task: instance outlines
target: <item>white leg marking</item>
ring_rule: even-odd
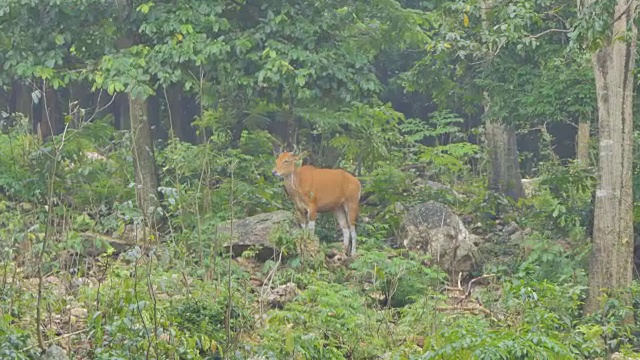
[[[351,242],[352,240],[351,247],[351,256],[355,255],[356,251],[356,238],[357,238],[355,226],[352,226],[350,230],[351,234]]]
[[[349,231],[347,228],[343,228],[342,230],[343,234],[343,248],[346,255],[349,249],[349,240],[350,242],[349,235]]]
[[[310,234],[312,235],[314,234],[315,226],[315,221],[309,221],[308,224],[308,229]]]
[[[349,249],[349,230],[348,219],[345,211],[342,206],[334,211],[335,216],[341,229],[343,233],[343,250],[346,256]]]

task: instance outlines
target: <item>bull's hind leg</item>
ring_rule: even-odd
[[[339,224],[343,234],[343,248],[345,255],[348,254],[349,248],[349,226],[348,222],[347,215],[343,207],[339,207],[334,210],[334,215]]]
[[[356,241],[357,237],[356,230],[356,220],[359,213],[359,195],[358,198],[349,199],[349,200],[345,205],[347,218],[351,237],[351,249],[350,256],[355,255],[356,251]]]

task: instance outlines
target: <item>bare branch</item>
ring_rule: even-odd
[[[484,63],[489,61],[494,58],[498,54],[502,47],[506,44],[506,40],[505,40],[500,43],[499,43],[497,48],[495,52],[493,52],[489,57],[488,55],[485,59],[475,62],[469,63],[469,65],[476,65]]]
[[[548,29],[538,34],[528,36],[528,38],[533,39],[538,38],[549,33],[558,33],[556,32],[563,33],[567,33],[571,32],[571,30],[563,29],[557,29],[553,28],[555,29]]]

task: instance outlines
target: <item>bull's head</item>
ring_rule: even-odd
[[[307,154],[308,153],[304,152],[298,155],[293,152],[285,152],[280,154],[276,160],[276,164],[272,171],[273,175],[282,177],[286,177],[290,175],[295,171],[296,167],[300,166],[302,161]]]

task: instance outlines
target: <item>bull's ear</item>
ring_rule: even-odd
[[[301,166],[305,157],[309,154],[308,153],[307,151],[304,151],[298,155],[296,155],[296,161],[295,161],[297,166]]]

